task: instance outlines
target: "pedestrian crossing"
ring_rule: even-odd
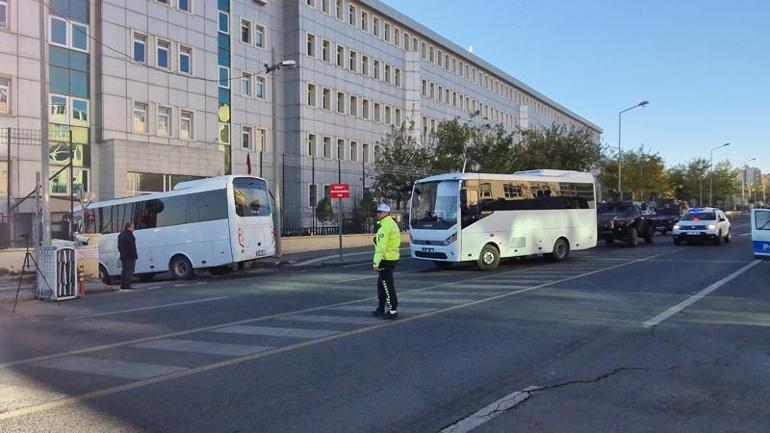
[[[222,360],[260,356],[284,348],[310,341],[336,337],[348,333],[389,323],[369,315],[376,301],[369,300],[272,318],[256,319],[251,323],[208,329],[188,335],[137,342],[124,346],[130,351],[141,352],[141,356],[127,357],[124,352],[114,350],[57,357],[42,361],[32,362],[23,366],[33,371],[46,371],[55,383],[57,375],[73,375],[105,376],[122,382],[140,381],[182,372]],[[580,258],[573,263],[525,265],[475,278],[466,284],[460,281],[435,288],[428,287],[399,293],[399,316],[406,317],[428,314],[528,288],[546,285],[606,268],[609,264]],[[42,401],[52,401],[67,397],[58,393],[43,390],[36,394],[28,388],[16,386],[3,379],[14,373],[7,368],[0,369],[0,415],[17,407],[20,399],[38,404]],[[195,358],[189,354],[207,355]],[[227,336],[238,337],[237,342]]]

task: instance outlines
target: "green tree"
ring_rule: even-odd
[[[325,197],[317,203],[316,210],[316,217],[321,223],[325,225],[336,221],[334,209],[330,197]]]
[[[389,134],[378,143],[382,150],[378,159],[375,163],[373,188],[377,196],[391,200],[396,203],[396,209],[400,210],[402,204],[407,201],[414,181],[426,176],[432,172],[432,157],[429,150],[419,145],[415,138],[413,122],[410,126],[403,125],[399,128],[393,128]]]
[[[604,157],[604,147],[597,141],[589,130],[584,128],[567,128],[563,125],[554,125],[549,128],[531,128],[520,131],[521,140],[514,147],[516,158],[515,164],[519,170],[543,168],[584,171],[590,171],[599,167]]]
[[[477,133],[477,129],[468,121],[462,122],[457,118],[452,120],[439,122],[433,137],[434,144],[430,150],[432,157],[432,168],[441,172],[460,172],[468,161],[468,157],[469,149],[473,144],[474,137]]]
[[[718,205],[721,203],[724,207],[728,202],[732,202],[735,196],[741,192],[741,187],[738,177],[739,170],[734,167],[730,161],[726,160],[716,164],[709,175],[708,184],[708,188],[711,188],[711,177],[713,177],[713,197],[714,203],[709,204]]]
[[[622,164],[622,188],[625,194],[631,192],[635,200],[648,200],[654,197],[667,197],[673,194],[669,175],[666,169],[664,160],[659,154],[646,152],[642,146],[638,149],[624,152]],[[608,188],[617,189],[618,164],[617,157],[604,159],[601,165],[601,173],[599,177],[602,183]]]

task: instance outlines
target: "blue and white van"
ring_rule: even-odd
[[[755,257],[760,258],[770,258],[770,209],[753,209],[751,216],[751,229],[753,249]]]

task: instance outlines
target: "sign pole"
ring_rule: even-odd
[[[338,198],[338,220],[339,250],[339,258],[341,263],[343,260],[343,238],[342,234],[343,228],[342,200],[342,198]]]

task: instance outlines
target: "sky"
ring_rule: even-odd
[[[645,100],[651,101],[647,107],[635,109],[622,115],[622,145],[624,149],[643,147],[651,153],[659,153],[670,166],[699,157],[708,158],[711,149],[729,141],[730,146],[714,152],[715,161],[729,159],[735,166],[757,157],[751,165],[770,172],[770,0],[644,0],[438,0],[383,0],[389,5],[466,49],[472,45],[474,53],[569,109],[603,128],[602,141],[616,150],[618,143],[618,112]]]

